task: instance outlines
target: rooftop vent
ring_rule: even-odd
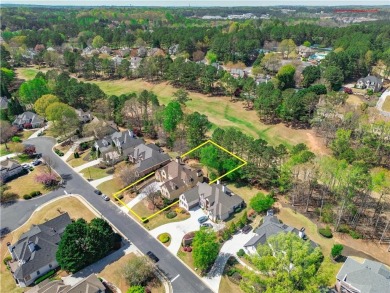
[[[34,252],[35,250],[35,244],[33,242],[29,241],[28,243],[28,247],[30,251],[30,252]]]

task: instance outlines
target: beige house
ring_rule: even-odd
[[[156,171],[155,176],[156,180],[162,182],[161,188],[161,192],[163,196],[171,200],[179,198],[182,193],[195,186],[199,182],[203,182],[203,174],[201,170],[195,170],[189,167],[184,163],[182,162],[180,157],[178,157],[173,161],[168,164],[162,168]]]

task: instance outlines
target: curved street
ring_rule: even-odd
[[[48,201],[64,194],[65,192],[70,193],[81,194],[102,216],[110,222],[124,235],[145,254],[148,250],[154,252],[160,260],[157,264],[160,269],[172,283],[173,292],[186,293],[212,292],[194,273],[173,255],[144,229],[137,223],[114,204],[110,202],[106,202],[99,196],[94,193],[94,188],[83,178],[78,174],[58,156],[52,151],[52,147],[56,144],[55,139],[46,137],[39,137],[27,140],[29,144],[34,144],[37,152],[48,158],[53,162],[52,166],[66,181],[64,187],[39,198],[27,201],[19,201],[11,205],[0,208],[1,216],[1,230],[5,229],[14,230],[26,221],[37,207]]]

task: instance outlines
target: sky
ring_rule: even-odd
[[[295,6],[299,5],[306,6],[330,6],[353,5],[368,5],[372,6],[379,5],[390,5],[390,0],[324,0],[275,0],[270,1],[258,0],[257,1],[253,0],[110,0],[50,0],[0,0],[1,4],[29,4],[52,5],[92,6],[129,6],[130,4],[134,6],[191,6],[195,7],[210,6],[269,6],[286,5]]]

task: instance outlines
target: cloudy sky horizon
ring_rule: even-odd
[[[62,6],[170,6],[168,7],[176,6],[181,7],[185,6],[202,7],[208,7],[217,6],[224,7],[247,6],[282,6],[280,5],[289,6],[331,6],[362,5],[370,7],[381,5],[390,5],[390,0],[374,0],[370,1],[362,0],[296,0],[292,3],[287,0],[273,0],[272,3],[263,1],[243,0],[238,1],[236,0],[114,0],[110,1],[104,0],[43,0],[1,0],[2,4],[24,4]]]

